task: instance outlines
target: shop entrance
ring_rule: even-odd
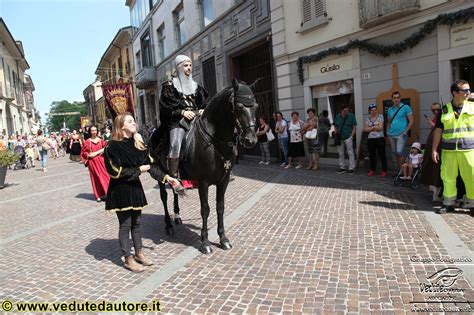
[[[332,125],[336,116],[340,112],[343,105],[349,105],[350,112],[354,113],[355,111],[353,85],[353,80],[349,79],[316,86],[312,87],[313,107],[316,111],[319,118],[324,110],[328,112],[328,117]],[[330,136],[328,140],[327,151],[326,157],[333,158],[338,158],[337,148],[334,144],[332,137],[334,130],[333,125],[330,130]]]

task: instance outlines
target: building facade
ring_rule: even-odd
[[[35,112],[33,92],[35,88],[31,77],[24,72],[29,69],[23,49],[22,43],[14,39],[8,28],[2,18],[0,18],[0,37],[2,44],[0,47],[0,134],[7,135],[27,135],[32,132],[36,132],[37,124]]]
[[[193,62],[193,79],[206,88],[211,97],[231,82],[232,78],[238,78],[249,84],[260,78],[255,87],[255,93],[259,107],[259,114],[270,119],[275,109],[274,69],[271,39],[270,7],[269,0],[196,0],[136,1],[130,0],[125,3],[130,7],[132,23],[134,27],[133,48],[137,76],[138,100],[142,121],[151,126],[159,126],[159,114],[158,101],[162,83],[171,79],[174,69],[174,59],[179,54],[189,55]]]
[[[128,26],[120,29],[115,36],[101,58],[96,70],[97,80],[84,91],[84,95],[86,102],[91,104],[91,109],[89,113],[95,123],[100,127],[112,124],[111,115],[106,105],[101,88],[101,84],[126,83],[131,83],[133,94],[133,102],[136,110],[136,103],[135,70],[133,59],[132,44],[131,45],[132,32],[132,27]]]
[[[84,98],[85,99],[88,116],[92,119],[91,123],[99,128],[103,127],[108,123],[103,100],[103,94],[101,86],[101,82],[98,77],[95,82],[91,83],[83,92]]]
[[[331,122],[339,111],[342,104],[349,104],[357,119],[358,125],[357,145],[359,145],[364,121],[368,114],[367,107],[369,103],[377,103],[379,112],[384,114],[391,105],[390,92],[396,90],[402,91],[402,99],[412,107],[415,120],[411,140],[419,139],[423,144],[431,128],[423,116],[431,116],[430,107],[433,102],[449,102],[451,98],[449,88],[453,80],[462,78],[474,83],[474,19],[473,2],[414,0],[388,1],[354,0],[335,1],[321,0],[272,0],[271,5],[273,48],[277,76],[278,96],[278,107],[287,117],[293,110],[305,115],[307,108],[314,107],[318,113],[328,109]],[[332,153],[337,152],[336,148],[332,146]]]

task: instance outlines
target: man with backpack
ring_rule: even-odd
[[[401,96],[399,92],[395,90],[392,94],[393,107],[392,105],[388,110],[387,115],[388,120],[387,127],[387,134],[390,140],[392,151],[397,161],[399,170],[404,162],[404,150],[409,136],[409,132],[413,125],[413,113],[410,106],[401,102]]]

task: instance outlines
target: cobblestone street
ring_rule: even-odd
[[[254,161],[243,161],[234,168],[236,179],[230,183],[226,196],[226,233],[233,245],[231,251],[222,251],[217,245],[215,202],[215,188],[210,191],[210,240],[216,244],[212,255],[203,255],[198,251],[201,223],[198,193],[196,188],[180,198],[182,225],[175,226],[175,236],[166,236],[163,209],[156,184],[147,173],[141,177],[149,205],[143,212],[143,237],[145,252],[155,264],[139,275],[123,269],[118,241],[118,221],[115,215],[106,213],[93,197],[88,171],[83,165],[62,158],[50,161],[49,172],[43,173],[37,169],[8,171],[6,181],[8,186],[0,191],[1,225],[1,282],[0,301],[25,302],[119,301],[138,302],[160,301],[163,313],[306,313],[399,314],[430,308],[434,311],[444,308],[474,308],[473,217],[463,210],[441,216],[434,213],[426,187],[416,191],[406,187],[394,187],[391,178],[368,178],[363,170],[353,176],[345,174],[336,175],[334,166],[322,165],[321,171],[285,170],[276,165],[260,166]]]

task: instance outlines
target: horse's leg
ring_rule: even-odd
[[[225,235],[224,222],[225,195],[226,190],[229,182],[229,177],[228,175],[221,183],[217,184],[216,195],[216,205],[218,224],[217,232],[220,238],[221,248],[225,250],[231,249],[232,247],[231,243]]]
[[[201,244],[199,248],[200,251],[205,254],[209,254],[212,253],[212,249],[211,244],[208,239],[208,233],[207,222],[210,210],[208,202],[208,190],[209,186],[208,183],[200,181],[198,189],[199,193],[201,208],[202,225],[201,234]]]
[[[161,198],[165,213],[165,225],[166,235],[170,235],[174,234],[173,226],[172,226],[170,217],[167,205],[167,195],[166,188],[164,183],[159,182],[160,192],[160,198]]]
[[[181,221],[180,214],[179,203],[178,194],[173,191],[174,201],[174,221],[176,225],[182,224],[182,219]]]

